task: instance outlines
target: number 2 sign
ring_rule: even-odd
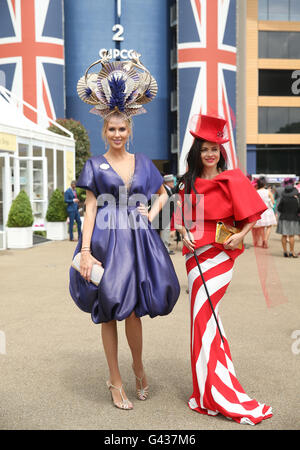
[[[124,32],[124,28],[123,26],[119,24],[115,24],[112,28],[112,31],[115,32],[112,39],[115,41],[124,41],[124,37],[122,36]]]

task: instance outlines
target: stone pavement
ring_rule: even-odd
[[[133,411],[121,411],[112,406],[110,394],[105,385],[108,373],[100,335],[100,326],[92,323],[88,314],[81,312],[71,300],[68,290],[68,269],[75,245],[69,241],[45,243],[26,250],[8,250],[0,253],[0,371],[1,375],[0,394],[0,429],[32,429],[173,430],[260,430],[299,429],[300,296],[299,291],[300,259],[283,258],[279,236],[272,232],[269,250],[254,251],[250,237],[247,238],[248,247],[236,263],[232,282],[224,298],[220,310],[223,325],[228,339],[237,376],[248,395],[273,407],[273,417],[254,427],[237,424],[221,416],[213,417],[204,416],[190,410],[186,404],[192,388],[189,355],[189,304],[184,259],[181,255],[181,247],[171,246],[176,252],[172,257],[182,288],[180,298],[171,315],[152,319],[143,317],[144,349],[144,363],[150,386],[150,398],[145,402],[135,401],[135,382],[131,367],[130,353],[125,337],[124,322],[119,323],[119,360],[127,396],[135,403]],[[299,239],[296,250],[300,251]]]

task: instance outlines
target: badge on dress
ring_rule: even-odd
[[[101,167],[99,168],[105,170],[109,169],[110,165],[109,167],[109,164],[105,163],[102,163],[102,165],[101,163],[99,167]]]

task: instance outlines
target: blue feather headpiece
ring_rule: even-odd
[[[120,109],[119,110],[119,111],[124,112],[125,106],[125,83],[124,79],[121,78],[117,78],[113,75],[111,80],[108,80],[109,85],[111,92],[111,97],[109,103],[109,108],[112,110],[116,108]]]

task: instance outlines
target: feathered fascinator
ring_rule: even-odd
[[[84,76],[79,79],[77,86],[77,92],[82,101],[86,103],[95,106],[89,111],[105,118],[110,114],[114,112],[121,112],[129,118],[134,115],[146,113],[142,105],[151,101],[156,96],[158,88],[156,81],[145,66],[139,61],[140,55],[134,51],[131,60],[127,61],[119,61],[111,62],[108,51],[106,51],[103,58],[90,65],[86,71]],[[91,68],[100,62],[103,68],[97,73],[88,73]]]

